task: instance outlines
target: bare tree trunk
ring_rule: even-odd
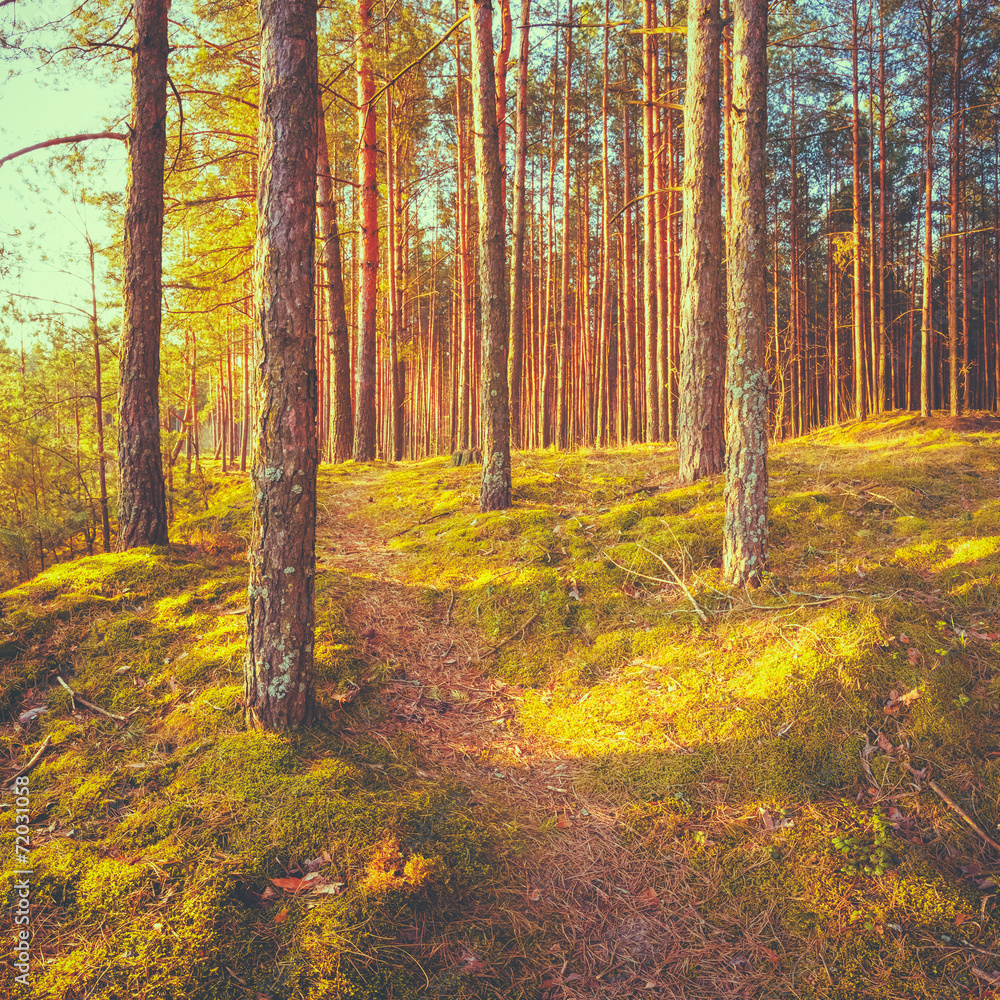
[[[168,523],[160,444],[159,389],[162,275],[162,238],[164,207],[164,159],[166,147],[167,27],[169,0],[137,0],[134,6],[135,38],[132,53],[132,123],[130,130],[124,237],[123,287],[123,322],[119,364],[118,439],[119,508],[117,549],[122,552],[138,546],[168,544]]]
[[[337,216],[337,208],[333,188],[321,95],[319,95],[318,108],[317,180],[318,184],[318,212],[323,265],[326,271],[330,350],[332,363],[333,461],[340,464],[351,457],[353,422],[350,394],[350,349],[342,266],[341,246]]]
[[[702,0],[688,22],[688,54],[684,122],[685,141],[684,162],[683,235],[681,251],[682,300],[681,311],[680,394],[677,435],[680,479],[687,484],[722,471],[724,454],[723,395],[725,372],[725,332],[722,319],[722,264],[723,252],[721,201],[719,54],[722,28],[718,0]],[[660,335],[670,335],[662,327]]]
[[[879,186],[879,232],[878,255],[878,296],[879,306],[878,329],[878,366],[876,407],[879,412],[884,412],[886,408],[886,363],[887,343],[885,309],[885,239],[886,217],[886,131],[885,50],[882,15],[882,4],[879,9]]]
[[[658,269],[656,256],[657,226],[655,172],[655,159],[654,104],[657,86],[657,62],[654,36],[651,31],[656,25],[655,0],[644,0],[643,75],[644,212],[645,222],[644,284],[646,383],[646,439],[651,442],[659,440],[659,391],[657,375],[657,277]]]
[[[557,445],[561,450],[568,447],[569,402],[568,397],[570,380],[569,375],[573,359],[573,301],[569,282],[570,266],[570,149],[571,127],[570,115],[571,77],[573,54],[572,22],[573,12],[573,0],[569,0],[567,15],[564,105],[563,194],[563,221],[560,298],[561,302],[558,349],[557,354]]]
[[[491,0],[470,0],[472,51],[471,55],[474,142],[478,193],[479,223],[479,283],[482,317],[482,384],[483,454],[480,506],[482,511],[499,510],[510,506],[511,480],[507,370],[508,312],[504,229],[501,197],[499,144],[496,117]]]
[[[104,430],[102,373],[96,292],[95,247],[88,235],[87,240],[89,252],[92,298],[90,319],[95,365],[95,411],[98,454],[99,498],[101,517],[103,550],[107,553],[111,551],[109,507],[106,477],[106,464]]]
[[[727,441],[723,573],[733,585],[757,584],[766,568],[768,543],[767,511],[768,501],[767,443],[766,302],[765,253],[767,220],[765,203],[767,108],[767,0],[733,0],[734,22],[733,57],[734,105],[733,138],[733,201],[728,243],[729,281],[728,306],[729,341],[727,376],[728,437]]]
[[[865,392],[865,362],[861,226],[860,155],[860,128],[858,62],[858,19],[857,0],[852,0],[852,89],[853,111],[852,125],[853,209],[853,275],[854,385],[855,418],[862,421],[867,416]]]
[[[932,242],[933,174],[934,165],[932,99],[934,65],[933,42],[933,0],[924,0],[925,6],[922,10],[925,27],[925,48],[927,64],[926,82],[925,129],[925,231],[924,237],[920,391],[921,414],[926,417],[931,416],[931,339],[933,334],[932,325]]]
[[[510,348],[508,366],[511,441],[514,447],[523,447],[522,404],[524,283],[524,266],[527,136],[527,102],[530,0],[522,0],[521,21],[520,25],[521,35],[516,103],[516,131],[513,236],[513,255],[511,271],[511,295]]]
[[[958,343],[959,247],[959,228],[958,224],[960,179],[959,123],[961,95],[962,53],[962,0],[956,0],[954,33],[953,84],[953,104],[950,135],[950,182],[948,222],[949,226],[948,252],[949,256],[949,273],[947,286],[948,308],[950,416],[958,416],[961,411],[960,380]]]
[[[314,325],[314,246],[317,145],[317,72],[316,7],[313,0],[258,0],[258,15],[261,28],[258,216],[255,275],[260,355],[261,407],[253,466],[253,534],[249,550],[250,569],[244,697],[247,723],[255,728],[284,730],[307,724],[313,712],[314,597],[317,448],[317,391]]]
[[[376,453],[376,369],[375,365],[376,303],[378,276],[378,220],[376,111],[372,103],[375,87],[371,61],[374,46],[372,22],[372,0],[358,0],[359,32],[356,40],[360,162],[361,232],[361,276],[358,303],[358,352],[355,379],[355,415],[353,457],[356,461],[372,461]]]

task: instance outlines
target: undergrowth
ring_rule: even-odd
[[[993,908],[999,857],[954,807],[995,838],[1000,821],[1000,646],[1000,430],[989,421],[930,420],[898,413],[772,446],[769,575],[759,590],[733,590],[721,580],[723,485],[720,477],[683,488],[676,483],[676,451],[664,446],[514,456],[512,508],[487,515],[477,511],[478,470],[438,459],[395,465],[346,465],[321,470],[320,508],[336,499],[343,524],[377,532],[398,556],[386,572],[422,607],[479,635],[482,667],[519,694],[517,726],[538,754],[576,763],[576,793],[614,814],[621,843],[664,866],[686,863],[712,886],[699,905],[707,925],[766,927],[766,995],[822,999],[987,995],[1000,944]],[[396,667],[373,662],[349,621],[375,570],[320,562],[317,577],[317,672],[322,722],[292,738],[244,732],[240,703],[249,494],[245,482],[215,475],[178,515],[170,548],[88,558],[56,567],[0,597],[0,709],[10,723],[29,705],[47,710],[22,730],[7,725],[2,744],[13,768],[24,764],[48,737],[51,746],[32,774],[34,997],[342,998],[537,996],[541,955],[558,952],[557,928],[516,919],[525,852],[546,850],[534,816],[427,768],[428,746],[386,725],[382,687]],[[128,721],[76,711],[57,674],[81,697]],[[12,869],[13,812],[0,816],[6,870]],[[12,903],[14,876],[4,875],[0,889]]]

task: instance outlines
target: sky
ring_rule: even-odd
[[[0,166],[0,242],[14,259],[9,274],[0,277],[0,303],[9,303],[12,296],[34,296],[89,310],[89,268],[85,231],[100,249],[114,238],[105,223],[101,208],[79,204],[81,190],[125,192],[125,144],[114,140],[98,140],[73,146],[62,145],[34,152]],[[41,65],[38,58],[13,54],[9,49],[0,49],[0,157],[31,144],[66,135],[121,129],[120,121],[127,115],[130,92],[129,72],[103,73],[96,59],[73,71],[60,64]],[[73,7],[67,0],[40,0],[36,3],[19,2],[0,8],[0,31],[6,36],[22,26],[33,12],[54,20]],[[56,163],[54,175],[49,169],[52,157],[63,157],[75,148],[81,153],[84,168],[76,180]],[[66,44],[66,30],[52,29],[44,35],[46,45]],[[31,327],[19,324],[8,331],[10,339],[31,338]],[[46,303],[20,298],[21,304],[46,309]],[[98,282],[103,282],[104,263],[98,259]],[[67,308],[52,306],[70,317],[80,315]]]

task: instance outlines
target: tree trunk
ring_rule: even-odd
[[[91,306],[91,328],[95,365],[95,411],[98,452],[99,495],[101,517],[103,550],[107,553],[111,551],[109,508],[106,475],[106,464],[104,430],[102,374],[96,292],[95,249],[93,242],[87,237],[90,264],[92,301]]]
[[[168,544],[168,523],[160,444],[159,401],[164,163],[166,146],[167,24],[169,0],[135,0],[135,37],[132,55],[132,123],[130,130],[124,235],[123,322],[119,364],[118,441],[119,501],[117,549],[122,552],[138,546]]]
[[[933,143],[932,93],[934,66],[933,43],[933,0],[926,0],[927,7],[924,12],[926,61],[925,150],[925,222],[923,268],[923,286],[921,343],[920,395],[921,414],[927,418],[931,415],[931,379],[932,298],[932,227],[934,150]]]
[[[513,234],[513,253],[511,277],[510,349],[508,360],[508,377],[511,443],[516,447],[523,447],[522,404],[524,283],[524,263],[527,139],[527,103],[530,0],[522,0],[520,31],[521,35],[516,102],[516,130]]]
[[[309,722],[313,709],[314,598],[317,447],[317,382],[314,327],[314,246],[317,139],[317,66],[316,7],[313,0],[259,0],[258,13],[261,30],[258,212],[255,275],[260,356],[260,411],[253,467],[253,533],[250,546],[245,683],[245,710],[248,726],[283,731]]]
[[[959,125],[961,93],[962,55],[962,0],[956,0],[956,9],[954,33],[953,86],[953,104],[950,134],[950,182],[948,223],[949,229],[948,249],[949,263],[949,273],[947,286],[948,304],[948,320],[950,416],[958,416],[961,411],[959,356],[958,348],[959,242],[958,227],[960,176]]]
[[[727,366],[727,440],[723,572],[731,585],[757,584],[766,568],[768,484],[767,460],[766,285],[765,269],[766,223],[765,185],[766,181],[767,83],[767,0],[733,0],[734,22],[733,55],[733,202],[729,228],[728,264],[729,278],[728,305],[729,344]]]
[[[644,299],[646,379],[646,439],[650,442],[659,440],[659,397],[657,373],[657,268],[656,249],[657,236],[655,190],[654,105],[657,83],[657,62],[654,36],[651,31],[656,25],[655,0],[644,0],[643,69],[643,112],[645,249],[644,256]]]
[[[507,370],[508,313],[504,230],[501,194],[501,173],[496,113],[491,0],[470,0],[472,51],[471,55],[474,144],[478,193],[479,225],[479,284],[482,318],[482,382],[483,452],[480,509],[484,511],[504,509],[510,505],[511,483]]]
[[[854,389],[855,417],[860,421],[867,417],[865,391],[864,303],[863,296],[861,227],[860,158],[860,123],[858,67],[858,19],[857,0],[852,0],[852,89],[853,111],[852,123],[853,213],[853,273]]]
[[[374,44],[372,22],[372,0],[358,0],[359,32],[356,42],[360,168],[360,190],[361,274],[358,304],[358,350],[356,370],[353,458],[357,461],[372,461],[376,453],[376,372],[375,355],[376,323],[376,303],[378,279],[378,216],[376,111],[371,102],[376,90],[371,61]]]
[[[572,22],[573,10],[572,0],[569,0],[567,15],[564,102],[563,195],[563,220],[560,297],[561,301],[559,335],[557,355],[557,447],[564,450],[568,447],[570,373],[573,362],[573,301],[569,282],[570,266],[570,190],[571,186],[570,157],[571,124],[570,117],[571,77],[573,54]]]
[[[725,333],[722,317],[722,282],[721,263],[723,256],[721,201],[719,52],[722,31],[718,0],[702,0],[688,21],[688,63],[684,118],[685,145],[684,158],[683,236],[681,250],[681,317],[680,396],[677,432],[680,480],[686,484],[722,471],[724,454],[723,395],[725,372]]]
[[[319,95],[318,112],[317,176],[319,225],[322,244],[322,261],[327,277],[327,307],[330,330],[329,335],[332,366],[333,462],[340,463],[350,459],[353,433],[353,420],[350,395],[350,350],[342,267],[341,245],[329,158],[321,95]]]

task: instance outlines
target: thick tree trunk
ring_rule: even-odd
[[[686,484],[722,471],[724,454],[723,403],[726,340],[722,309],[722,271],[723,250],[721,200],[719,55],[722,30],[718,0],[702,0],[689,16],[687,85],[684,107],[685,142],[684,161],[683,235],[681,251],[681,317],[680,395],[677,432],[680,480]]]
[[[356,40],[359,138],[360,153],[361,245],[361,276],[358,303],[358,339],[355,394],[355,416],[353,458],[357,461],[372,461],[376,453],[376,369],[375,365],[376,305],[378,278],[378,216],[376,110],[371,102],[375,92],[375,86],[371,61],[374,44],[372,24],[372,0],[358,0],[359,32]]]
[[[743,585],[759,582],[767,563],[768,532],[767,519],[768,491],[767,453],[766,292],[765,264],[766,230],[766,204],[765,200],[767,109],[767,0],[733,0],[734,22],[733,55],[733,201],[729,227],[728,263],[729,277],[728,306],[729,343],[727,366],[727,441],[723,572],[730,584]]]
[[[318,102],[317,178],[319,227],[322,244],[322,263],[326,271],[329,336],[332,367],[332,409],[333,413],[332,448],[333,461],[340,464],[351,457],[353,426],[350,393],[350,349],[342,266],[341,246],[321,97]]]
[[[521,35],[516,100],[516,128],[513,235],[513,255],[511,271],[510,347],[508,361],[508,376],[511,443],[516,447],[523,447],[522,413],[523,341],[525,212],[526,194],[528,71],[530,0],[522,0],[520,31]]]
[[[158,382],[160,363],[164,159],[166,147],[167,23],[169,0],[135,0],[135,37],[132,58],[132,124],[130,129],[124,236],[123,288],[123,324],[119,364],[118,439],[119,501],[117,549],[122,552],[138,546],[168,544],[168,524],[160,442]]]
[[[290,729],[309,722],[313,709],[314,598],[317,443],[317,382],[314,328],[314,248],[317,135],[317,70],[316,7],[313,0],[259,0],[258,12],[261,29],[258,213],[255,273],[260,365],[258,433],[253,464],[253,533],[250,546],[245,683],[245,709],[248,726],[265,729]]]
[[[472,48],[471,66],[472,74],[473,123],[479,214],[479,284],[482,320],[482,383],[483,453],[480,507],[483,511],[504,509],[510,505],[511,483],[507,370],[507,350],[509,327],[499,148],[496,114],[491,0],[470,0]]]

